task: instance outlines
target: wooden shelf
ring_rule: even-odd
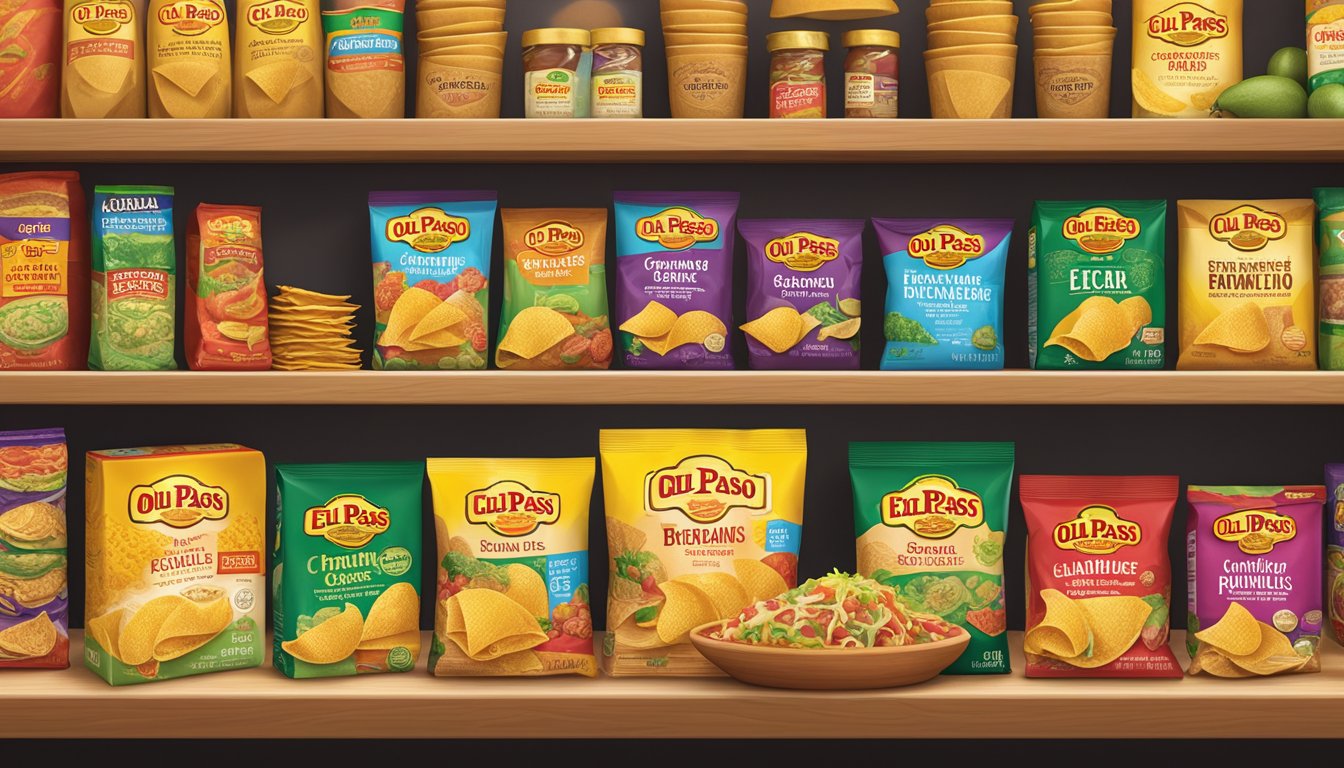
[[[293,372],[213,373],[180,371],[149,373],[81,372],[0,372],[0,405],[254,405],[336,405],[357,403],[502,405],[741,404],[864,405],[1344,405],[1344,373],[1310,372],[1091,372],[1087,373],[1015,371],[985,372],[682,372],[602,371],[574,372]]]
[[[291,682],[269,667],[113,689],[82,667],[82,637],[76,632],[71,652],[77,666],[64,671],[6,672],[0,704],[0,738],[810,738],[1257,738],[1333,738],[1339,736],[1338,711],[1344,704],[1344,651],[1327,640],[1322,673],[1253,680],[1226,680],[1204,677],[1175,680],[1029,680],[1022,676],[942,677],[921,686],[886,691],[818,693],[757,689],[728,679],[629,678],[440,679],[417,673]],[[1013,668],[1022,669],[1020,633],[1012,633]],[[1174,633],[1173,644],[1183,665],[1183,633]]]
[[[832,120],[464,120],[71,120],[5,120],[0,135],[0,162],[76,162],[447,163],[676,163],[697,162],[740,163],[877,162],[898,163],[1215,162],[1344,162],[1341,120],[1018,120],[994,121],[909,120],[892,121]]]

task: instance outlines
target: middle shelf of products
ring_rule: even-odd
[[[462,163],[982,163],[1274,162],[1344,162],[1338,126],[1329,120],[911,120],[891,121],[761,120],[356,120],[82,120],[13,119],[5,122],[5,141],[0,144],[0,162],[33,162]]]
[[[484,371],[467,373],[350,371],[330,372],[5,372],[0,390],[0,405],[338,405],[356,402],[381,402],[408,405],[651,405],[816,404],[816,393],[824,391],[830,405],[1344,405],[1344,374],[1328,372],[1049,372],[1022,371],[964,372],[699,372],[585,371],[530,372]]]

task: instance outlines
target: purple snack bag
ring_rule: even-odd
[[[65,668],[69,666],[66,500],[68,453],[63,430],[56,428],[0,432],[0,668]]]
[[[612,301],[626,367],[640,369],[732,369],[731,337],[734,230],[740,195],[733,193],[692,192],[617,192],[615,198],[617,288]]]
[[[1327,534],[1326,549],[1326,605],[1336,642],[1344,645],[1344,464],[1335,463],[1326,465]]]
[[[1322,506],[1327,497],[1324,486],[1238,487],[1189,487],[1190,513],[1187,520],[1188,606],[1188,649],[1192,660],[1189,672],[1225,677],[1254,677],[1285,673],[1320,671],[1320,644],[1323,621],[1321,598]]]
[[[748,247],[748,287],[746,313],[750,321],[743,325],[751,368],[765,370],[792,369],[832,369],[855,370],[859,369],[860,292],[865,220],[827,220],[783,219],[742,221],[738,227]]]

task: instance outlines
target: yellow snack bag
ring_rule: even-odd
[[[230,44],[226,11],[220,0],[150,0],[147,30],[149,113],[150,118],[226,118],[230,116],[231,94]]]
[[[426,462],[433,495],[438,564],[435,600],[435,628],[428,668],[437,676],[498,676],[597,675],[588,569],[588,520],[595,466],[593,458],[553,459],[430,459]]]
[[[1313,233],[1315,207],[1312,199],[1235,201],[1213,200],[1179,201],[1180,283],[1180,369],[1273,370],[1316,368],[1315,299]]]
[[[721,674],[690,645],[689,633],[704,624],[736,616],[746,605],[777,596],[796,585],[807,452],[804,430],[605,430],[600,433],[610,575],[604,669],[611,676],[643,675],[704,676]]]
[[[244,118],[320,118],[324,117],[323,37],[318,0],[239,0],[234,58],[234,116]]]
[[[128,118],[145,117],[144,51],[142,14],[144,5],[130,0],[65,0],[65,51],[63,56],[61,114],[62,118]]]
[[[1195,2],[1174,2],[1170,0],[1134,0],[1133,65],[1133,116],[1148,118],[1207,118],[1222,91],[1242,80],[1243,36],[1243,0],[1199,0]]]

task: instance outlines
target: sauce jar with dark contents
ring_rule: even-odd
[[[825,52],[830,48],[827,33],[810,31],[787,31],[770,34],[767,38],[767,47],[771,54],[769,117],[774,118],[826,118]]]
[[[849,51],[845,61],[845,118],[867,118],[890,119],[898,117],[898,97],[900,37],[897,32],[889,30],[854,30],[844,33],[842,43]]]
[[[571,118],[582,116],[583,105],[587,103],[587,94],[580,94],[579,89],[586,86],[586,78],[579,75],[586,48],[590,45],[590,33],[585,29],[549,28],[526,31],[522,37],[525,90],[525,117],[530,118]]]
[[[646,36],[642,30],[629,28],[601,28],[592,30],[591,39],[593,48],[591,113],[593,118],[642,118],[643,48]]]

